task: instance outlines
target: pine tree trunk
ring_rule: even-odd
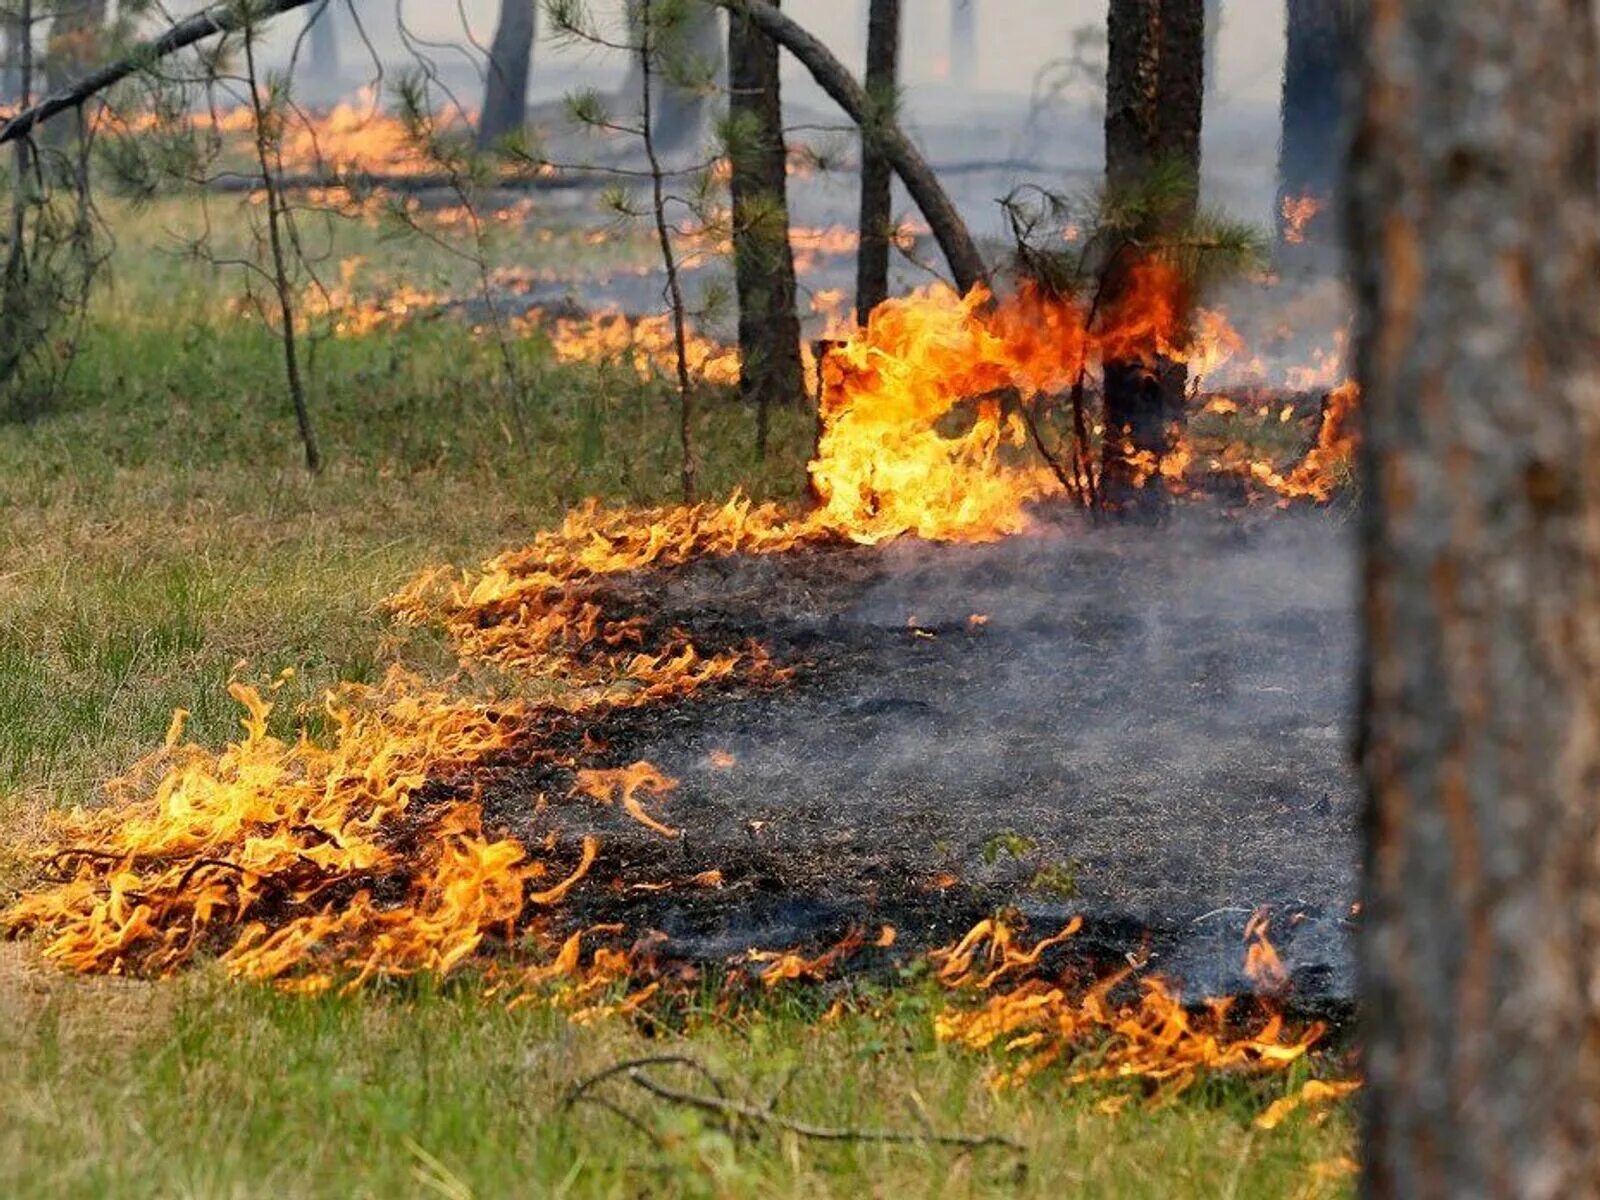
[[[805,398],[795,280],[786,198],[786,158],[780,94],[778,45],[745,16],[730,12],[728,42],[730,118],[737,128],[732,140],[731,189],[736,286],[739,304],[740,398],[757,409],[757,452],[765,454],[769,411],[772,404],[800,404]]]
[[[1276,205],[1277,250],[1280,268],[1299,271],[1336,269],[1338,262],[1338,190],[1340,167],[1345,158],[1344,143],[1350,68],[1356,41],[1354,0],[1288,0],[1286,11],[1286,48],[1281,108],[1281,128]]]
[[[869,120],[861,129],[861,183],[856,308],[858,322],[864,326],[872,310],[887,298],[892,208],[892,168],[873,127],[875,122]],[[864,81],[866,91],[875,112],[894,117],[900,30],[900,0],[871,0]]]
[[[1365,394],[1364,521],[1366,642],[1363,665],[1362,765],[1367,798],[1364,963],[1366,1194],[1375,1197],[1593,1197],[1600,1193],[1600,1041],[1595,948],[1600,942],[1600,655],[1600,493],[1600,195],[1596,195],[1599,86],[1592,7],[1572,0],[1386,0],[1371,17],[1350,192],[1358,307],[1357,370]]]
[[[532,52],[537,30],[537,0],[501,0],[496,30],[490,49],[483,106],[478,128],[478,145],[487,148],[522,130],[525,121]]]
[[[1189,198],[1164,210],[1159,225],[1138,232],[1142,239],[1163,237],[1190,224],[1197,199],[1204,90],[1205,23],[1204,0],[1111,0],[1108,17],[1107,101],[1105,123],[1107,189],[1113,194],[1141,189],[1157,167],[1180,171]],[[1110,509],[1150,516],[1160,511],[1165,501],[1161,475],[1140,464],[1166,454],[1173,431],[1182,424],[1187,373],[1184,366],[1153,352],[1143,358],[1106,363],[1101,495]],[[1135,254],[1127,250],[1112,264],[1103,283],[1102,308],[1114,307],[1123,290]],[[1139,487],[1140,475],[1150,477]]]

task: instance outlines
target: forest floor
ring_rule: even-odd
[[[618,1018],[580,1026],[538,1004],[510,1012],[469,986],[417,984],[344,997],[299,998],[226,981],[209,968],[166,983],[64,977],[38,964],[29,945],[0,944],[0,1193],[17,1197],[121,1196],[871,1195],[1342,1196],[1351,1190],[1352,1119],[1341,1107],[1260,1131],[1253,1118],[1306,1077],[1303,1069],[1263,1080],[1210,1079],[1161,1104],[1122,1104],[1125,1087],[1067,1084],[1055,1069],[1016,1089],[991,1087],[992,1059],[934,1040],[935,995],[914,979],[840,1020],[820,1023],[817,996],[781,993],[744,1012],[647,1032]],[[524,390],[520,432],[510,418],[500,350],[455,321],[423,322],[315,344],[309,394],[328,467],[314,480],[303,469],[274,339],[227,309],[237,284],[162,252],[161,206],[119,226],[118,275],[100,300],[65,390],[44,413],[0,427],[0,906],[29,882],[31,865],[16,848],[57,808],[96,801],[98,785],[158,743],[175,707],[189,708],[192,739],[217,746],[238,731],[228,679],[270,680],[292,667],[273,714],[275,731],[288,734],[333,681],[374,679],[396,652],[376,602],[430,562],[469,563],[526,539],[587,495],[629,503],[670,502],[678,487],[674,416],[663,391],[624,368],[556,363],[538,335],[512,343]],[[611,1062],[659,1052],[692,1055],[758,1104],[781,1092],[783,1113],[818,1123],[1001,1133],[1025,1147],[975,1152],[862,1144],[822,1146],[785,1136],[732,1139],[712,1121],[682,1110],[641,1109],[653,1139],[597,1106],[563,1107],[568,1087]],[[698,421],[707,496],[742,486],[759,497],[799,497],[812,426],[804,413],[779,414],[771,454],[757,462],[750,415],[713,396]],[[403,653],[411,666],[446,673],[450,655],[426,633],[412,633]],[[397,276],[413,269],[377,240],[352,252],[387,254]]]

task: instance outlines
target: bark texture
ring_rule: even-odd
[[[861,184],[856,302],[857,320],[864,326],[872,310],[887,298],[892,206],[892,168],[883,150],[880,129],[883,116],[893,120],[896,104],[901,0],[870,0],[864,82],[871,118],[861,126]]]
[[[496,30],[490,49],[485,85],[485,96],[479,122],[478,141],[480,148],[486,148],[523,129],[525,118],[533,47],[537,31],[537,0],[501,0]]]
[[[1367,800],[1363,956],[1365,999],[1365,1193],[1373,1197],[1592,1197],[1600,1192],[1595,958],[1600,731],[1597,643],[1600,504],[1593,473],[1600,456],[1600,198],[1597,194],[1597,75],[1593,9],[1579,0],[1374,0],[1362,70],[1363,100],[1351,175],[1352,267],[1358,291],[1357,372],[1365,394],[1364,502],[1365,602],[1362,761]]]
[[[786,196],[786,155],[779,84],[779,47],[746,16],[730,13],[728,42],[730,115],[737,131],[731,141],[731,192],[736,286],[739,308],[740,394],[758,413],[757,451],[765,454],[769,409],[772,404],[800,404],[805,397],[795,279]]]
[[[917,205],[946,258],[957,287],[964,291],[988,279],[988,269],[962,218],[925,159],[895,122],[878,122],[883,153]],[[723,8],[746,15],[766,34],[796,57],[835,103],[860,127],[869,120],[870,103],[862,86],[824,44],[765,0],[714,0]]]
[[[1158,170],[1177,201],[1162,208],[1160,220],[1133,232],[1143,242],[1175,233],[1191,222],[1198,193],[1201,130],[1204,94],[1205,0],[1111,0],[1108,16],[1107,96],[1105,126],[1107,188],[1112,196],[1145,190]],[[1145,465],[1168,452],[1172,429],[1182,421],[1186,368],[1153,352],[1143,358],[1108,362],[1105,367],[1105,409],[1101,495],[1111,508],[1150,514],[1165,504],[1160,475]],[[1119,304],[1136,252],[1128,248],[1109,267],[1103,284],[1102,307]]]
[[[1338,213],[1341,165],[1345,160],[1352,61],[1357,45],[1355,0],[1288,0],[1286,11],[1286,49],[1282,95],[1276,219],[1279,264],[1295,270],[1332,269],[1338,265]]]

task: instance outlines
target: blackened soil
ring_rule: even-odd
[[[1339,1000],[1351,995],[1349,910],[1355,897],[1356,786],[1349,760],[1354,595],[1345,527],[1337,514],[1189,514],[1157,528],[1097,529],[1069,523],[988,546],[889,545],[710,560],[635,580],[655,621],[688,628],[703,645],[732,645],[753,636],[799,672],[786,686],[731,688],[672,705],[635,708],[549,727],[537,758],[499,766],[483,792],[489,821],[532,844],[551,836],[571,854],[583,833],[599,832],[604,847],[594,886],[572,893],[564,919],[660,930],[673,953],[708,961],[753,949],[824,943],[852,926],[896,925],[899,951],[948,942],[996,907],[1016,907],[1040,934],[1081,913],[1083,952],[1101,958],[1133,956],[1199,992],[1243,990],[1241,929],[1254,908],[1270,906],[1273,935],[1303,1000]],[[572,792],[572,766],[579,755],[590,766],[650,761],[682,782],[651,809],[682,836],[669,840]],[[721,887],[687,885],[695,874],[720,870]]]

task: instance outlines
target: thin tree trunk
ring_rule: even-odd
[[[780,91],[778,46],[745,16],[729,14],[730,116],[737,126],[732,135],[731,189],[733,241],[739,310],[740,398],[757,409],[757,457],[765,457],[771,404],[799,404],[805,397],[795,279],[786,196],[786,160]]]
[[[1140,192],[1158,168],[1178,172],[1187,195],[1163,207],[1159,221],[1136,233],[1142,241],[1176,234],[1192,221],[1198,194],[1200,143],[1204,90],[1204,0],[1111,0],[1108,16],[1107,98],[1105,124],[1107,189],[1114,195]],[[1173,433],[1183,422],[1187,372],[1185,366],[1151,350],[1144,357],[1105,363],[1101,494],[1110,508],[1149,516],[1165,507],[1164,480],[1151,466],[1167,453]],[[1118,254],[1108,269],[1100,307],[1115,310],[1137,260],[1132,252]]]
[[[639,0],[639,29],[638,58],[640,63],[642,139],[651,174],[654,221],[667,279],[674,336],[675,360],[680,409],[680,479],[683,502],[688,505],[696,500],[698,465],[693,438],[694,394],[688,366],[686,315],[674,248],[666,214],[662,167],[655,145],[652,121],[654,67],[652,60],[656,52],[650,0]]]
[[[478,131],[479,148],[487,148],[522,130],[525,121],[533,45],[537,34],[537,0],[501,0],[498,22],[489,53],[485,93]]]
[[[285,214],[284,200],[277,183],[277,170],[269,134],[272,117],[263,98],[263,86],[257,72],[254,49],[257,32],[247,23],[243,32],[243,45],[252,109],[255,151],[262,173],[272,274],[281,323],[280,338],[284,356],[287,383],[304,451],[307,469],[314,474],[321,469],[320,450],[311,420],[299,365],[292,286],[281,227]]]
[[[1344,144],[1350,65],[1356,47],[1355,0],[1288,0],[1286,11],[1286,50],[1282,93],[1277,195],[1275,213],[1279,267],[1298,271],[1335,269],[1338,261],[1338,187]]]
[[[988,280],[988,269],[961,216],[924,158],[895,122],[878,121],[881,148],[927,222],[946,259],[957,287],[964,291]],[[761,30],[795,56],[836,104],[860,127],[870,121],[870,104],[864,89],[824,44],[765,0],[714,0],[720,7],[747,15]]]
[[[900,0],[870,0],[864,83],[869,104],[868,119],[861,127],[861,185],[856,300],[857,321],[864,327],[872,310],[887,298],[892,210],[892,168],[883,151],[879,130],[883,117],[894,120],[897,96],[897,70],[900,36]]]
[[[950,45],[949,49],[950,77],[954,87],[969,91],[975,84],[977,72],[976,17],[977,0],[950,0]]]
[[[1600,937],[1600,653],[1600,493],[1600,197],[1596,188],[1600,84],[1592,7],[1572,0],[1390,0],[1374,8],[1362,79],[1364,102],[1351,173],[1352,268],[1358,289],[1357,369],[1364,395],[1365,640],[1361,758],[1367,798],[1364,917],[1365,1194],[1374,1197],[1593,1197],[1600,1193],[1600,1031],[1595,948]]]

